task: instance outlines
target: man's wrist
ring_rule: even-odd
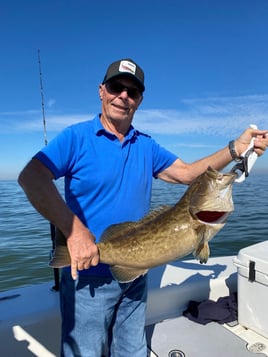
[[[238,154],[235,147],[235,141],[233,140],[231,140],[228,145],[230,154],[233,160],[237,162],[241,161],[241,156],[239,155]]]

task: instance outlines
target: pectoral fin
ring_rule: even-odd
[[[115,266],[110,266],[110,269],[112,274],[115,279],[122,283],[125,283],[130,282],[134,280],[140,276],[142,276],[146,274],[148,270],[146,269],[141,269],[125,267],[126,266],[113,265]]]
[[[199,260],[201,264],[204,263],[206,263],[209,257],[210,253],[210,249],[208,243],[209,242],[202,242],[193,253],[194,257]]]

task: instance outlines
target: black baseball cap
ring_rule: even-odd
[[[141,90],[142,93],[145,89],[144,82],[144,73],[140,66],[131,59],[127,58],[129,59],[123,59],[116,61],[109,65],[109,66],[106,73],[102,83],[104,84],[107,81],[113,78],[121,76],[128,76],[135,80],[135,81]]]

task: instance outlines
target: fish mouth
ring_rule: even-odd
[[[201,222],[209,224],[222,224],[226,222],[231,212],[219,211],[199,211],[194,214],[197,219]]]

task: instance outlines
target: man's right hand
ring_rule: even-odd
[[[97,245],[95,243],[95,237],[91,234],[89,230],[85,228],[85,229],[74,232],[67,238],[67,245],[71,259],[71,274],[73,279],[76,280],[78,276],[78,271],[81,270],[88,269],[92,266],[96,266],[99,262],[99,253]]]

